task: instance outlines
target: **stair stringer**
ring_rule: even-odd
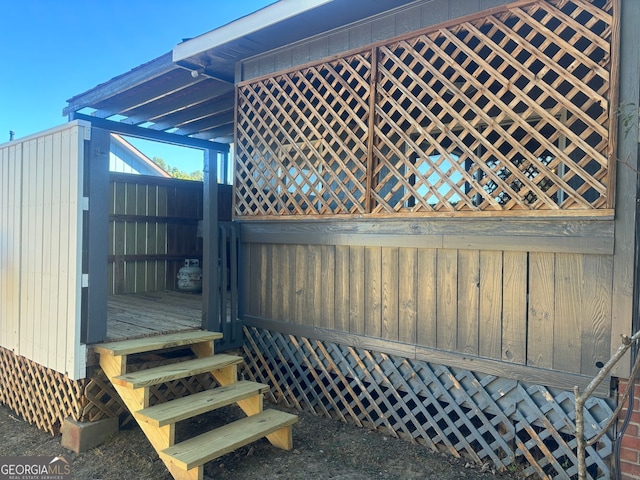
[[[134,390],[112,382],[112,378],[126,373],[126,356],[112,356],[100,354],[100,366],[116,391],[121,398],[151,444],[158,453],[163,450],[175,445],[175,424],[171,424],[160,427],[155,426],[143,421],[138,420],[134,413],[149,406],[149,387]],[[203,480],[204,470],[202,465],[186,471],[160,456],[164,464],[175,480]]]
[[[293,446],[292,428],[287,427],[270,434],[265,437],[273,446],[285,450],[291,450]],[[258,396],[235,402],[243,411],[247,416],[251,416],[263,411],[263,394]],[[223,370],[215,370],[211,372],[216,381],[222,386],[226,386],[237,381],[238,375],[237,370],[237,366],[234,365]],[[192,345],[192,350],[197,357],[209,356],[213,354],[213,341],[209,344]]]

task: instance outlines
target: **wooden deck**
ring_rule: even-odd
[[[107,341],[111,341],[148,336],[201,328],[202,298],[200,294],[190,294],[173,291],[162,291],[137,294],[112,295],[108,296],[108,314]]]

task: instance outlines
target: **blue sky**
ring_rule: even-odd
[[[68,99],[169,51],[184,38],[191,38],[209,31],[270,4],[274,0],[239,0],[235,1],[207,0],[23,0],[3,3],[0,26],[0,49],[2,56],[0,71],[0,143],[8,142],[10,129],[20,138],[67,122],[61,113]],[[201,168],[201,152],[193,150],[171,149],[158,143],[156,149],[142,148],[149,157],[160,156],[169,163],[189,172]]]

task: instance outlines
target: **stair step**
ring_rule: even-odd
[[[288,427],[297,422],[298,416],[275,410],[266,410],[255,415],[247,417],[180,443],[159,452],[160,456],[165,460],[173,463],[181,468],[188,470],[215,459],[240,447],[253,442],[283,428]]]
[[[123,386],[135,389],[155,385],[222,368],[241,363],[243,361],[242,357],[224,354],[217,354],[210,357],[205,357],[171,364],[117,376],[111,379],[112,383]]]
[[[119,356],[166,349],[179,346],[184,346],[202,342],[221,339],[223,335],[219,332],[197,331],[186,331],[163,335],[153,336],[135,339],[99,344],[93,346],[93,350],[100,354],[106,354],[115,356]]]
[[[268,385],[247,381],[239,381],[232,384],[180,398],[138,411],[134,414],[138,419],[159,427],[187,419],[234,403],[253,396],[266,393],[269,389]]]

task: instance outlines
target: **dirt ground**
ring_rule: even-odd
[[[287,452],[274,448],[264,439],[219,458],[205,465],[205,476],[218,480],[283,479],[329,479],[352,480],[387,479],[409,480],[414,479],[445,480],[474,479],[516,479],[517,475],[495,474],[488,465],[471,465],[466,459],[457,459],[449,455],[431,452],[428,448],[376,432],[302,412],[293,428],[294,449]],[[0,407],[0,456],[40,455],[45,456],[63,455],[70,463],[75,478],[79,480],[171,480],[171,477],[137,425],[127,426],[100,446],[79,455],[61,448],[59,436],[52,436],[25,422],[4,406]],[[229,407],[178,425],[176,434],[177,442],[188,431],[205,431],[222,423],[223,418],[236,418],[236,409]]]

